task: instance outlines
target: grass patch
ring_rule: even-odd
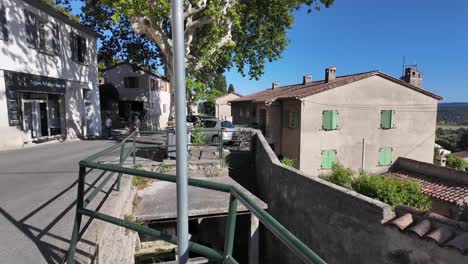
[[[138,189],[136,190],[140,190],[144,188],[150,184],[151,179],[145,177],[137,176],[132,176],[132,184]],[[143,165],[139,163],[137,163],[133,165],[134,170],[135,169],[139,169],[139,170],[143,169]]]

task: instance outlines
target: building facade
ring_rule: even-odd
[[[229,102],[236,99],[241,97],[242,96],[236,93],[228,93],[228,94],[218,97],[215,101],[215,117],[221,120],[225,120],[232,121],[232,117],[231,106]]]
[[[306,74],[301,84],[279,87],[279,83],[274,83],[272,88],[231,101],[234,123],[254,125],[260,129],[277,155],[293,159],[295,167],[311,175],[318,175],[328,173],[334,164],[338,162],[353,169],[380,172],[385,172],[399,156],[432,163],[436,126],[437,103],[442,98],[408,82],[397,79],[378,71],[335,77],[336,67],[326,68],[325,80],[312,81],[312,76]],[[416,77],[421,78],[422,74],[416,71]],[[415,71],[406,71],[408,75]]]
[[[145,126],[145,129],[156,130],[167,127],[170,111],[170,106],[171,88],[169,80],[154,72],[146,70],[138,66],[127,63],[121,63],[108,68],[103,73],[105,83],[109,83],[115,86],[119,94],[119,114],[120,118],[130,121],[132,117],[132,113],[138,113]]]
[[[21,147],[24,143],[55,138],[71,138],[97,136],[101,134],[101,121],[99,101],[96,34],[88,28],[76,22],[66,15],[41,1],[23,0],[0,0],[0,133],[4,136],[0,137],[0,149],[4,149]]]

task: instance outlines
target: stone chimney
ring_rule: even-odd
[[[328,82],[334,80],[336,77],[336,67],[334,66],[332,66],[325,69],[325,82]]]
[[[408,83],[417,87],[422,88],[422,78],[423,74],[414,67],[409,67],[405,69],[405,74],[402,79]]]
[[[303,76],[303,83],[304,85],[312,82],[312,76],[311,74],[307,74]]]
[[[276,81],[272,83],[272,89],[278,89],[280,85],[281,84],[277,81]]]

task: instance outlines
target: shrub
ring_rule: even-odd
[[[446,165],[451,168],[457,169],[460,170],[464,170],[467,166],[468,168],[468,162],[464,161],[462,158],[452,155],[447,155]]]
[[[334,165],[333,165],[331,174],[323,176],[321,178],[328,181],[346,188],[351,188],[351,184],[353,180],[353,176],[354,172],[350,169],[346,168],[342,165],[338,163]]]
[[[281,159],[281,163],[285,165],[290,167],[294,167],[294,162],[293,160],[288,158],[289,157],[284,157]]]
[[[369,176],[364,174],[354,180],[351,185],[354,190],[359,193],[379,200],[390,205],[394,208],[399,204],[403,204],[417,208],[422,210],[426,210],[430,209],[431,205],[427,195],[423,194],[420,186],[417,182],[410,180],[405,180],[393,177],[385,177],[377,175],[371,175]]]
[[[204,136],[201,131],[200,128],[200,126],[197,121],[195,124],[194,130],[193,128],[191,136],[192,144],[203,144],[204,142]]]

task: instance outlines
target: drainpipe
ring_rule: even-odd
[[[177,180],[176,184],[177,188],[177,229],[178,263],[183,264],[187,264],[189,255],[188,248],[189,241],[188,226],[188,199],[187,195],[188,191],[187,168],[187,150],[186,97],[185,74],[184,20],[183,0],[172,0],[172,20],[173,58],[173,66],[175,90],[176,116],[176,170]]]

